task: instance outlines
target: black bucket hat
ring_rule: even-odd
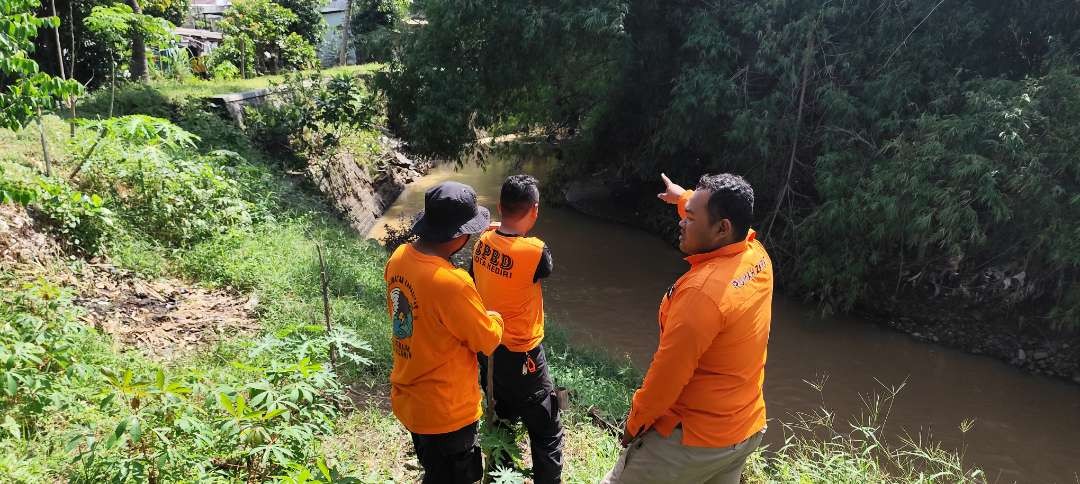
[[[462,235],[479,233],[486,229],[491,221],[488,209],[476,204],[477,195],[470,186],[448,180],[428,189],[425,195],[425,209],[418,214],[412,226],[413,233],[424,239],[436,242],[445,242]]]

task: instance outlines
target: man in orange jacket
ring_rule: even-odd
[[[482,457],[477,440],[477,425],[482,413],[477,353],[492,354],[502,338],[502,318],[498,313],[486,310],[470,276],[450,263],[450,257],[466,245],[470,235],[487,229],[490,217],[487,209],[477,206],[475,193],[469,186],[454,182],[444,182],[428,190],[425,196],[425,208],[411,229],[419,237],[415,243],[401,245],[389,259],[385,271],[387,290],[387,308],[392,320],[393,369],[390,376],[392,409],[399,421],[410,431],[419,461],[424,470],[423,483],[472,483],[483,478]]]
[[[514,175],[507,178],[501,188],[499,207],[502,223],[497,230],[487,231],[480,237],[474,248],[471,268],[479,292],[486,306],[501,313],[505,323],[502,343],[495,351],[493,358],[494,409],[500,426],[521,420],[528,431],[533,467],[533,481],[537,484],[561,483],[563,436],[556,393],[550,376],[542,343],[544,335],[544,314],[541,280],[549,276],[553,268],[551,253],[544,241],[527,235],[537,222],[539,207],[539,192],[536,179],[527,175]],[[487,372],[487,358],[480,358],[481,372]]]
[[[753,190],[745,180],[732,174],[703,175],[694,191],[684,189],[661,174],[666,189],[658,198],[677,206],[681,218],[679,245],[691,267],[664,295],[659,310],[660,341],[641,388],[635,393],[624,431],[623,444],[627,446],[616,465],[603,481],[609,483],[699,483],[738,484],[746,459],[759,444],[767,421],[762,389],[771,317],[773,280],[772,261],[750,226],[753,215]]]

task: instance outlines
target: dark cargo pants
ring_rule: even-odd
[[[538,484],[557,483],[561,482],[563,440],[564,434],[559,418],[558,402],[547,364],[542,344],[526,352],[513,352],[501,345],[494,352],[494,362],[495,412],[502,426],[513,425],[519,421],[523,423],[528,433],[533,464],[533,481]],[[486,393],[487,356],[478,355],[482,388]],[[492,456],[500,466],[507,456]]]

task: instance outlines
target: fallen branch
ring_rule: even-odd
[[[602,429],[607,431],[617,438],[622,438],[622,429],[619,427],[603,418],[595,407],[589,407],[587,413],[591,418],[594,424]]]
[[[802,68],[801,83],[795,128],[789,160],[789,164],[784,184],[779,193],[768,225],[765,232],[765,237],[767,240],[774,224],[778,213],[787,194],[791,187],[791,179],[794,167],[797,161],[796,157],[799,139],[801,124],[805,103],[805,96],[807,88],[807,81],[810,61],[811,61],[814,48],[814,37],[813,32],[809,32]]]
[[[103,138],[105,133],[104,126],[99,131],[97,136],[90,148],[76,167],[68,177],[68,181],[73,181],[75,177],[79,174],[96,150]]]

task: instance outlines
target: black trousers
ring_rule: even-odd
[[[498,425],[508,427],[520,421],[524,424],[529,436],[533,465],[533,479],[536,484],[560,483],[563,464],[562,454],[564,433],[559,418],[558,403],[542,344],[526,352],[513,352],[501,345],[494,352],[494,362],[495,412],[498,418]],[[482,387],[486,393],[487,356],[478,354]],[[492,456],[498,465],[508,465],[506,456]]]
[[[482,453],[478,444],[477,422],[473,422],[458,430],[442,434],[411,434],[418,459],[424,471],[423,484],[473,484],[483,477]]]

